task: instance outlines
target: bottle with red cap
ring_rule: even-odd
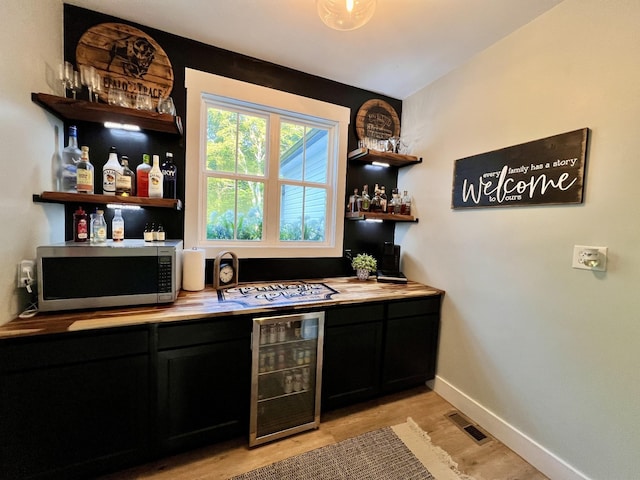
[[[88,232],[88,228],[87,215],[80,205],[76,211],[73,216],[74,236],[74,241],[79,242],[86,242],[89,237]]]

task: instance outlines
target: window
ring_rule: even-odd
[[[185,246],[206,248],[208,257],[213,257],[218,251],[230,249],[242,257],[298,257],[342,255],[344,179],[346,175],[346,147],[349,112],[346,108],[226,78],[187,69],[187,165],[185,211]]]

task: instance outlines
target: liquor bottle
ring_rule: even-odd
[[[86,242],[88,239],[88,228],[87,215],[80,205],[73,216],[74,236],[74,242]]]
[[[153,155],[153,165],[149,173],[149,197],[154,198],[163,198],[163,175],[160,169],[159,164],[159,155]]]
[[[349,197],[348,212],[352,213],[356,213],[359,211],[358,206],[359,201],[358,188],[354,189],[354,193]]]
[[[156,239],[159,241],[164,241],[165,239],[165,232],[163,227],[160,223],[159,225],[156,234]]]
[[[153,241],[153,233],[151,228],[150,228],[148,222],[145,226],[143,234],[143,237],[145,242],[149,242]]]
[[[177,168],[173,160],[173,154],[170,152],[166,152],[166,157],[160,168],[163,176],[163,197],[173,199],[177,198]]]
[[[121,172],[122,168],[118,160],[117,151],[115,147],[111,147],[109,154],[108,159],[103,168],[103,195],[116,195],[116,183],[117,175]]]
[[[89,147],[85,146],[82,146],[81,153],[82,151],[81,160],[77,165],[77,192],[79,193],[94,194],[94,168],[89,159]]]
[[[407,191],[406,190],[403,192],[403,196],[401,202],[401,213],[405,215],[411,215],[411,197],[409,196]]]
[[[137,167],[136,171],[137,177],[136,175],[137,180],[136,184],[137,188],[137,196],[142,197],[149,197],[149,172],[151,169],[150,163],[150,159],[149,155],[145,153],[143,156],[143,160],[141,164]]]
[[[62,154],[62,165],[60,171],[60,185],[61,191],[68,192],[76,192],[77,170],[77,164],[79,163],[81,156],[81,151],[78,147],[77,134],[77,126],[69,126],[68,146],[64,148]]]
[[[383,213],[387,213],[387,197],[385,189],[385,186],[380,186],[380,208]]]
[[[121,210],[116,208],[115,212],[114,217],[112,221],[112,237],[113,241],[124,241],[124,235],[125,229],[124,220],[121,214]]]
[[[380,191],[378,184],[376,182],[374,190],[374,195],[371,200],[370,209],[372,212],[379,211],[381,207],[380,202],[381,204]]]
[[[131,196],[135,195],[135,175],[128,165],[128,158],[126,155],[122,155],[121,159],[122,165],[122,170],[117,174],[116,181],[116,196]]]
[[[362,211],[369,211],[370,207],[370,204],[371,200],[368,193],[368,185],[364,185],[363,187],[362,202]]]
[[[107,227],[106,222],[104,218],[104,210],[98,210],[97,209],[93,227],[94,239],[95,243],[105,243],[107,236]]]
[[[398,189],[394,188],[393,190],[392,188],[392,198],[390,203],[389,212],[390,213],[396,214],[400,214],[401,210],[401,200]]]

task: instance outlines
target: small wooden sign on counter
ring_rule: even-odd
[[[482,207],[528,206],[533,205],[583,203],[584,176],[589,128],[584,128],[530,142],[461,159],[455,161],[452,195],[452,208],[456,209]]]

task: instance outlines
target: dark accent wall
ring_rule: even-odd
[[[401,117],[402,102],[396,99],[253,58],[104,14],[65,4],[64,9],[64,58],[76,65],[75,51],[82,34],[89,28],[100,23],[113,22],[129,24],[147,33],[159,43],[171,61],[174,75],[174,87],[171,93],[178,113],[184,121],[186,117],[186,90],[184,86],[184,72],[187,67],[312,98],[351,108],[351,126],[349,132],[349,152],[357,147],[355,120],[358,109],[369,99],[380,98],[392,105]],[[183,138],[151,132],[129,133],[110,131],[97,124],[74,122],[78,125],[80,145],[90,145],[90,158],[98,175],[107,159],[109,148],[115,144],[120,154],[128,154],[133,170],[140,163],[143,153],[158,154],[163,158],[165,151],[174,152],[174,160],[178,167],[178,197],[184,199],[185,144]],[[293,259],[245,259],[241,260],[240,281],[272,280],[353,275],[349,262],[343,258]],[[372,224],[363,222],[345,221],[344,248],[353,252],[365,252],[380,256],[384,242],[394,242],[394,223]],[[184,213],[161,209],[148,209],[141,212],[124,211],[127,238],[141,238],[145,223],[162,223],[168,238],[184,238]],[[349,164],[345,181],[347,194],[367,182],[372,190],[374,183],[384,184],[389,189],[397,184],[397,169],[372,168],[359,164]],[[76,206],[67,206],[66,238],[72,238],[71,215]],[[207,281],[211,282],[210,274],[212,262],[208,262]],[[113,214],[107,210],[107,222]],[[190,127],[184,122],[185,131]]]

